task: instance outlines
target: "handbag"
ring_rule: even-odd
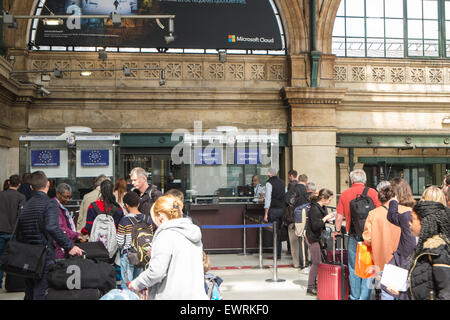
[[[43,275],[48,248],[48,245],[34,245],[16,241],[15,236],[17,231],[21,210],[20,210],[11,239],[7,244],[3,255],[0,260],[1,270],[7,273],[21,277],[36,280],[41,279]]]
[[[364,242],[357,242],[357,248],[355,262],[355,275],[361,278],[366,279],[374,276],[375,272],[375,268],[373,268],[373,261],[371,255],[371,247],[367,246]]]

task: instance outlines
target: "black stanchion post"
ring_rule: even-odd
[[[275,220],[273,223],[273,235],[274,233],[273,240],[273,262],[274,260],[273,269],[273,279],[268,279],[265,281],[270,282],[282,282],[286,280],[284,279],[278,279],[278,272],[277,267],[278,269],[277,260],[277,223]]]

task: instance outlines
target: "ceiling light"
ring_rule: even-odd
[[[62,25],[64,23],[62,19],[44,19],[43,21],[44,25],[53,26]]]
[[[442,120],[442,124],[450,124],[450,116],[446,116],[448,117],[444,117]]]
[[[42,74],[41,77],[41,81],[45,82],[49,82],[51,79],[50,75],[48,74]]]
[[[90,76],[92,75],[92,71],[81,71],[80,75],[86,77]]]

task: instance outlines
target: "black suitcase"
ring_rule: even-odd
[[[109,257],[109,253],[108,251],[102,242],[86,242],[82,243],[77,243],[76,246],[77,246],[84,251],[84,252],[83,256],[89,259],[96,259],[100,261],[109,262],[110,258]]]
[[[49,300],[99,300],[102,295],[100,290],[96,289],[64,290],[58,290],[51,288],[47,289],[46,299]]]
[[[5,279],[5,290],[8,292],[24,292],[25,290],[25,278],[21,277],[11,274],[6,274]]]
[[[49,288],[60,290],[69,290],[74,288],[67,287],[75,283],[77,270],[79,270],[80,281],[79,281],[80,289],[98,289],[104,293],[116,288],[116,270],[112,265],[104,262],[90,259],[85,259],[81,257],[72,257],[74,258],[64,259],[58,261],[50,267],[47,277]]]

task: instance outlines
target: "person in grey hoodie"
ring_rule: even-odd
[[[148,268],[135,279],[129,283],[128,288],[135,291],[141,291],[149,287],[149,300],[208,300],[204,287],[203,252],[203,247],[201,239],[201,230],[188,218],[183,218],[182,211],[183,204],[175,197],[169,195],[160,197],[152,207],[151,212],[152,221],[158,226],[153,238],[150,262]]]

